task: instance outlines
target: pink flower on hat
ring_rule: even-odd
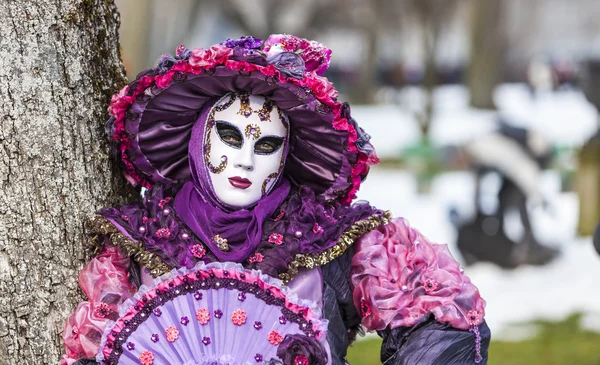
[[[122,118],[125,114],[126,111],[132,102],[133,102],[134,98],[133,96],[128,96],[127,94],[129,90],[129,86],[126,86],[120,90],[119,93],[113,95],[108,110],[110,114],[116,118]]]
[[[218,64],[223,64],[229,57],[232,54],[233,50],[223,45],[216,44],[207,49],[200,48],[192,50],[192,54],[189,59],[189,64],[195,67],[211,68]]]
[[[299,54],[305,63],[305,72],[314,72],[320,76],[328,69],[331,58],[331,50],[320,43],[315,41],[311,41],[291,35],[283,34],[274,34],[268,38],[264,45],[263,51],[267,53],[267,59],[278,53],[285,52],[293,52]]]
[[[307,81],[307,86],[309,86],[314,94],[318,99],[323,101],[329,98],[334,99],[338,97],[338,93],[335,89],[333,84],[327,80],[327,78],[319,76],[312,77],[308,77],[306,81]]]

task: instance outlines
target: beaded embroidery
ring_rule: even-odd
[[[239,93],[238,96],[240,100],[240,109],[237,114],[241,115],[248,118],[254,113],[258,114],[260,121],[271,121],[270,116],[274,106],[274,102],[269,99],[265,98],[262,108],[256,111],[252,110],[250,106],[249,93]]]
[[[244,135],[245,133],[246,138],[251,138],[251,136],[253,140],[259,139],[261,135],[261,131],[259,126],[255,124],[248,124],[245,129]]]
[[[220,250],[225,252],[229,250],[228,240],[222,237],[218,234],[217,234],[213,237],[213,241],[217,246]]]

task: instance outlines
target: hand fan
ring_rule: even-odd
[[[262,274],[258,271],[244,269],[241,265],[232,263],[213,263],[206,265],[199,263],[194,269],[178,269],[154,281],[152,288],[142,286],[135,297],[121,305],[119,319],[109,324],[103,336],[97,361],[109,365],[123,364],[166,365],[176,364],[189,365],[239,365],[266,363],[276,357],[277,348],[286,335],[299,335],[314,339],[317,346],[325,345],[327,321],[321,318],[320,309],[312,302],[300,299],[278,280]]]

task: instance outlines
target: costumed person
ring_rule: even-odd
[[[174,57],[164,56],[156,68],[144,72],[114,97],[110,106],[109,135],[116,141],[117,154],[129,182],[147,189],[142,202],[100,210],[91,227],[95,257],[85,266],[78,280],[87,298],[67,320],[63,335],[66,353],[61,364],[270,364],[301,365],[346,364],[346,350],[361,330],[376,331],[384,338],[380,360],[387,364],[486,364],[490,332],[483,319],[485,302],[444,245],[432,244],[406,221],[355,199],[356,193],[377,158],[370,139],[351,116],[349,105],[338,101],[335,87],[322,76],[329,64],[331,51],[319,43],[287,35],[274,35],[264,41],[251,37],[229,40],[206,49],[189,50],[180,45]]]
[[[465,223],[454,222],[458,225],[457,245],[467,264],[483,261],[491,262],[505,268],[514,268],[523,264],[544,265],[550,262],[559,254],[559,250],[540,244],[535,236],[527,207],[527,203],[537,206],[548,206],[539,186],[541,171],[551,162],[552,151],[545,137],[536,131],[510,125],[506,120],[499,119],[497,128],[493,133],[478,137],[462,147],[471,161],[477,177],[475,197],[476,213],[474,219]],[[497,196],[499,206],[492,212],[486,212],[482,203],[481,180],[490,173],[497,173],[500,177],[500,186]],[[516,240],[509,238],[505,231],[505,216],[513,212],[517,213],[523,234]]]

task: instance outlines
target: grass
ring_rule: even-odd
[[[519,342],[493,341],[490,347],[488,365],[596,365],[600,365],[600,333],[584,330],[579,326],[581,314],[574,314],[560,322],[540,321],[534,321],[528,324],[538,326],[539,331],[535,337]],[[348,358],[349,363],[353,365],[369,365],[382,364],[379,360],[379,348],[381,343],[381,339],[368,339],[356,343],[349,349]]]

